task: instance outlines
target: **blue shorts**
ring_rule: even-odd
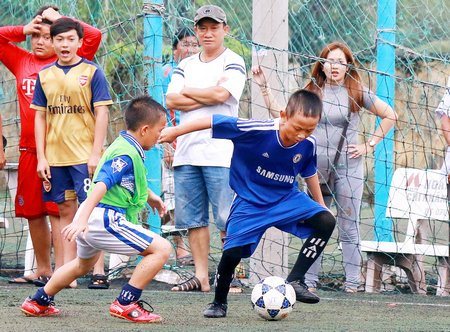
[[[224,244],[224,250],[236,247],[245,246],[244,251],[244,257],[250,257],[255,250],[265,231],[271,227],[275,227],[280,230],[294,235],[300,238],[306,238],[310,236],[313,230],[311,227],[303,223],[303,221],[312,217],[318,212],[329,211],[313,200],[304,192],[294,191],[280,201],[271,205],[255,205],[238,197],[235,198],[232,205],[226,228],[226,236]]]
[[[175,193],[175,219],[176,227],[188,229],[209,226],[209,202],[211,202],[214,219],[216,226],[219,230],[224,231],[234,194],[229,185],[229,168],[224,167],[202,166],[197,166],[183,165],[174,168]]]
[[[50,167],[51,177],[50,181],[51,183],[51,190],[48,192],[43,189],[43,195],[44,201],[52,201],[58,203],[62,203],[69,200],[74,200],[78,199],[79,203],[83,203],[86,198],[91,182],[88,171],[87,164],[82,164],[78,165],[56,167],[54,166]]]

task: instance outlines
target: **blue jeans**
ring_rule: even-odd
[[[176,227],[188,229],[195,228],[204,227],[209,225],[209,203],[211,203],[215,223],[217,228],[224,232],[234,193],[229,186],[229,168],[223,167],[182,165],[174,168],[175,194],[175,219]]]

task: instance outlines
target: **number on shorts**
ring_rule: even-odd
[[[87,193],[91,185],[91,181],[90,178],[85,178],[83,182],[84,182],[84,187],[83,187],[85,192]]]

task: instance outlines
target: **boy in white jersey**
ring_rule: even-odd
[[[203,313],[205,317],[214,318],[225,317],[227,310],[227,297],[234,270],[241,259],[252,255],[265,231],[272,226],[301,238],[306,238],[297,260],[286,280],[296,289],[297,301],[308,303],[316,303],[320,300],[318,296],[310,292],[304,282],[304,275],[323,250],[334,229],[335,219],[326,207],[321,194],[316,167],[316,146],[314,137],[310,136],[320,119],[322,110],[322,102],[315,93],[299,90],[290,97],[286,110],[280,113],[280,119],[270,120],[247,120],[221,115],[215,115],[175,127],[163,129],[159,142],[169,142],[181,135],[198,130],[212,128],[212,137],[230,140],[234,145],[230,174],[230,186],[236,193],[226,227],[226,235],[223,254],[218,266],[216,287],[214,300]],[[313,199],[303,192],[299,191],[295,178],[298,174],[304,178]]]

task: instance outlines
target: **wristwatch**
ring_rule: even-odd
[[[368,143],[370,147],[374,148],[376,145],[376,143],[372,138]]]

